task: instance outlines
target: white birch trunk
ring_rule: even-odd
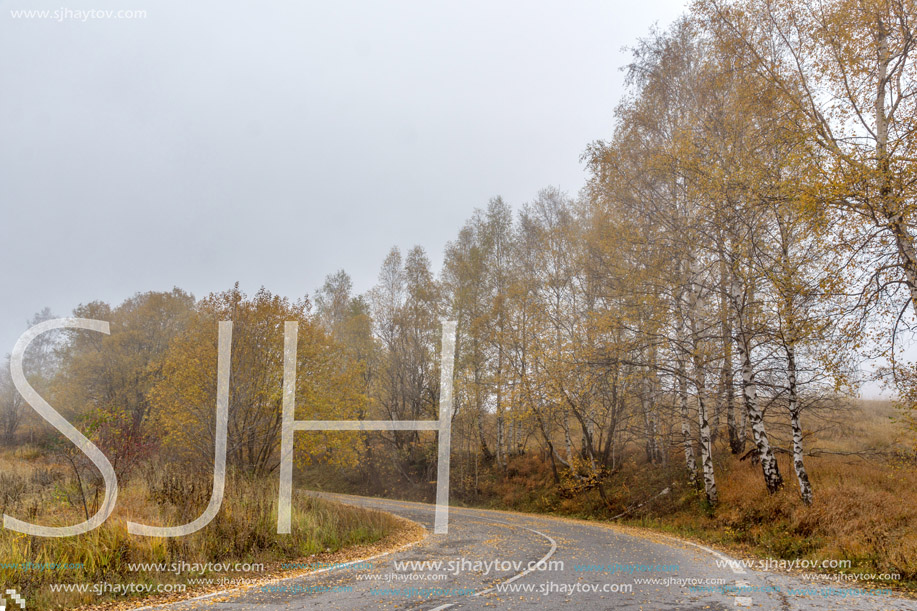
[[[745,409],[752,432],[752,436],[758,451],[758,458],[761,464],[766,485],[769,492],[774,494],[782,485],[783,481],[773,452],[770,446],[762,414],[757,403],[757,388],[751,361],[750,348],[745,335],[742,331],[738,347],[742,364],[742,384]]]
[[[690,328],[692,339],[694,374],[694,381],[697,392],[699,435],[702,470],[706,499],[710,505],[717,505],[717,492],[712,459],[712,443],[707,411],[706,384],[706,366],[702,352],[703,347],[698,326],[698,319],[701,308],[701,303],[698,286],[694,285],[689,294]]]
[[[803,460],[803,439],[800,421],[800,407],[797,392],[796,364],[794,347],[790,343],[786,348],[788,368],[788,405],[790,413],[793,438],[793,458],[794,468],[799,485],[801,498],[806,505],[811,505],[813,497],[813,490]]]
[[[570,434],[567,410],[564,410],[562,423],[563,425],[566,456],[566,461],[567,465],[573,465],[573,448]]]
[[[751,341],[748,328],[750,323],[746,310],[747,304],[754,301],[754,289],[749,287],[744,295],[738,278],[734,275],[731,287],[731,299],[735,314],[735,323],[738,329],[737,345],[741,366],[743,399],[747,421],[751,428],[753,440],[756,446],[758,458],[761,464],[766,487],[770,493],[774,493],[782,486],[783,482],[775,456],[770,446],[762,413],[757,403],[757,390],[751,352]]]
[[[689,482],[693,485],[697,486],[697,467],[694,450],[688,410],[688,396],[684,365],[682,360],[679,361],[678,382],[678,389],[680,407],[682,440],[685,458],[685,464],[689,479]]]

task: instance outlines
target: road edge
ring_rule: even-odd
[[[127,601],[110,601],[94,605],[76,607],[72,611],[152,611],[169,608],[175,605],[199,602],[220,597],[233,597],[253,589],[301,578],[307,576],[331,571],[351,565],[367,562],[409,549],[425,541],[430,535],[429,530],[422,524],[383,510],[375,510],[391,515],[405,527],[395,531],[377,543],[364,546],[353,546],[339,550],[331,554],[332,557],[363,548],[383,550],[369,555],[340,562],[334,562],[334,566],[317,569],[296,569],[281,571],[245,584],[203,593],[198,589],[186,596],[172,595]],[[407,542],[403,542],[404,535],[410,538]],[[328,563],[316,558],[316,562]]]

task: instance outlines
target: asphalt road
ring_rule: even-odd
[[[326,495],[346,503],[388,511],[423,524],[430,532],[424,540],[400,551],[360,563],[242,591],[170,606],[174,609],[240,609],[340,611],[382,609],[430,611],[486,609],[515,609],[640,610],[651,611],[674,610],[717,611],[746,608],[788,611],[800,609],[833,610],[917,610],[917,602],[888,595],[865,594],[856,584],[821,581],[812,584],[790,575],[729,566],[719,552],[658,534],[543,516],[451,507],[449,535],[432,535],[433,505],[338,495]]]

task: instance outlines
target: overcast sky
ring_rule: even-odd
[[[240,283],[249,294],[261,286],[292,298],[312,293],[328,273],[344,267],[360,292],[372,286],[385,253],[393,246],[425,246],[438,271],[443,247],[475,209],[500,194],[516,208],[548,184],[576,194],[586,179],[579,158],[589,141],[611,136],[614,106],[622,93],[621,67],[629,56],[622,50],[656,23],[667,25],[684,10],[681,0],[630,2],[568,0],[484,1],[218,1],[125,0],[119,3],[0,0],[0,239],[3,245],[0,351],[7,353],[33,313],[48,305],[58,315],[68,315],[76,304],[99,299],[115,304],[136,292],[181,287],[199,296]],[[78,10],[145,10],[146,18],[84,20]],[[49,9],[51,18],[13,16],[21,9]]]

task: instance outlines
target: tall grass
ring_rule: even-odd
[[[7,530],[0,531],[0,584],[20,590],[31,608],[60,609],[106,600],[92,593],[53,593],[49,586],[53,583],[180,583],[189,576],[167,573],[130,571],[130,564],[186,562],[193,565],[214,562],[264,563],[294,560],[352,545],[377,542],[400,527],[390,515],[346,506],[300,494],[295,495],[292,510],[292,535],[277,535],[277,480],[257,481],[241,476],[228,476],[223,506],[211,523],[201,530],[185,537],[161,538],[130,535],[126,527],[127,520],[158,525],[184,524],[197,516],[209,500],[211,482],[163,469],[151,470],[149,480],[135,478],[121,488],[115,512],[101,527],[77,537],[51,538],[34,537]],[[74,502],[73,482],[67,480],[64,467],[39,461],[25,462],[8,455],[0,458],[0,505],[5,497],[6,513],[41,524],[71,524],[85,519],[79,503]],[[77,565],[81,568],[65,570],[29,570],[8,565]],[[54,483],[46,484],[50,473]]]
[[[703,510],[700,496],[684,489],[629,521],[635,524],[659,528],[725,545],[753,556],[787,559],[852,560],[852,566],[841,573],[898,573],[902,580],[895,585],[912,588],[917,587],[917,470],[912,467],[852,462],[838,457],[809,458],[809,472],[816,494],[813,504],[807,507],[800,500],[789,459],[778,459],[786,481],[784,488],[776,494],[768,494],[763,485],[760,467],[723,456],[718,481],[720,504],[713,512]]]

